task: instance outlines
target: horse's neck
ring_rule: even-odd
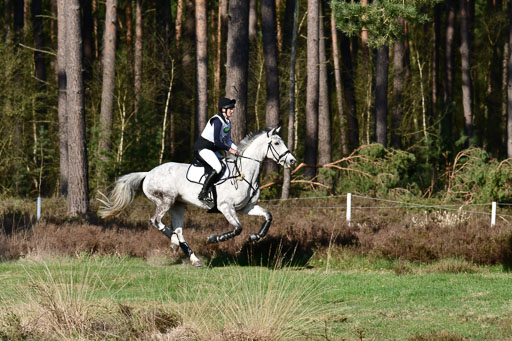
[[[261,168],[261,163],[266,156],[266,154],[261,145],[263,144],[255,142],[248,146],[244,151],[242,155],[251,159],[241,158],[242,166],[242,172],[248,177],[253,179],[253,182],[258,181],[259,175]]]
[[[266,154],[262,143],[256,143],[260,141],[256,140],[245,149],[243,153],[243,156],[252,158],[252,159],[260,161],[260,162],[263,161],[266,156]]]

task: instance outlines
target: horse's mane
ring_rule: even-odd
[[[247,149],[250,144],[260,136],[269,132],[274,128],[272,127],[266,127],[266,128],[258,130],[258,131],[248,133],[238,144],[236,144],[238,148],[238,151],[241,153]],[[231,154],[227,156],[229,157],[233,156]]]

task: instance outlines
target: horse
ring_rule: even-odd
[[[193,205],[203,209],[212,210],[212,205],[198,199],[198,195],[202,187],[201,183],[195,183],[188,180],[186,175],[190,165],[183,163],[169,162],[160,165],[147,172],[136,172],[127,174],[118,178],[108,196],[103,195],[104,199],[99,200],[103,205],[98,212],[100,216],[104,218],[116,216],[132,202],[135,193],[142,183],[142,189],[147,198],[156,205],[156,211],[150,219],[151,225],[156,228],[171,240],[171,247],[176,251],[180,248],[187,255],[194,266],[201,267],[202,263],[185,240],[183,235],[184,213],[187,205]],[[264,160],[270,159],[287,168],[295,166],[296,160],[279,135],[280,127],[276,128],[269,127],[249,134],[238,144],[238,154],[226,156],[228,177],[215,185],[216,197],[216,208],[235,229],[218,235],[212,234],[207,239],[207,243],[223,242],[241,234],[242,226],[237,216],[237,212],[257,216],[261,216],[265,219],[258,233],[250,233],[249,242],[256,242],[266,236],[272,221],[272,216],[270,212],[257,204],[260,195],[259,176]],[[162,223],[162,219],[170,208],[171,218],[171,228]]]

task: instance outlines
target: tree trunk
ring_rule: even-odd
[[[297,38],[298,18],[299,6],[299,1],[295,0],[291,37],[290,69],[289,84],[289,96],[290,100],[289,104],[288,121],[288,126],[287,145],[289,150],[293,153],[294,151],[294,138],[295,110],[295,92],[296,88],[295,79],[296,52]],[[289,168],[285,168],[283,178],[282,194],[281,199],[288,199],[289,195],[291,179],[291,171]]]
[[[350,38],[345,35],[342,32],[340,41],[342,58],[342,80],[344,91],[344,96],[346,109],[347,129],[348,137],[347,141],[349,153],[359,147],[359,127],[356,108],[355,89],[354,83],[355,73],[355,68],[352,62],[351,48],[350,43]],[[354,38],[354,47],[356,47],[357,42]]]
[[[79,0],[66,0],[66,25],[67,37],[66,44],[67,48],[66,67],[67,91],[67,101],[69,149],[69,176],[68,199],[68,216],[83,216],[87,214],[89,208],[88,193],[88,174],[87,153],[85,128],[84,92],[82,74],[82,46],[80,22],[80,9]]]
[[[130,69],[133,73],[133,51],[132,47],[133,39],[133,23],[132,16],[133,18],[132,2],[133,1],[129,0],[125,2],[125,10],[126,32],[126,45],[127,49],[128,63],[130,65]]]
[[[454,54],[453,49],[454,43],[455,9],[454,0],[446,0],[446,30],[445,34],[446,38],[445,45],[445,72],[443,100],[444,100],[444,115],[441,124],[441,132],[444,148],[451,150],[452,148],[452,116],[454,108],[453,97],[453,89],[454,71],[453,66]]]
[[[508,62],[507,93],[507,108],[508,112],[507,117],[507,154],[508,158],[512,158],[512,3],[509,2],[508,6],[509,14],[509,25],[508,48]]]
[[[286,5],[282,30],[283,30],[283,47],[282,51],[288,51],[291,47],[291,39],[293,35],[292,31],[293,27],[295,13],[296,1],[294,0],[286,0]]]
[[[42,51],[44,47],[43,40],[43,34],[42,5],[41,0],[32,0],[32,15],[34,42],[34,46],[36,50],[34,53],[35,75],[36,79],[40,81],[41,89],[44,92],[46,81],[46,74],[45,57]]]
[[[485,138],[485,148],[490,151],[494,156],[499,157],[505,153],[504,147],[502,140],[504,134],[500,110],[502,101],[502,54],[504,34],[500,34],[501,29],[491,25],[491,35],[499,38],[493,43],[489,41],[489,49],[492,51],[489,57],[489,65],[487,77],[488,79],[488,94],[486,97],[486,108],[488,115],[485,126],[486,131]],[[501,13],[500,5],[491,2],[488,6],[489,15],[492,17],[498,17]],[[479,125],[476,121],[474,124],[477,126]]]
[[[400,126],[402,121],[402,97],[404,86],[405,64],[405,45],[403,41],[397,41],[394,43],[393,64],[393,79],[392,102],[391,131],[391,147],[398,149],[401,149],[402,145],[401,140]]]
[[[464,132],[468,139],[465,146],[468,147],[473,134],[472,113],[471,77],[470,72],[470,59],[469,36],[469,14],[466,0],[460,0],[460,21],[461,43],[460,47],[461,57],[462,87],[462,100],[464,115]]]
[[[376,72],[375,79],[376,83],[375,94],[376,94],[375,101],[375,115],[376,137],[376,142],[382,144],[385,148],[387,145],[387,115],[388,109],[387,107],[388,103],[387,99],[388,81],[388,73],[389,57],[388,55],[389,49],[387,45],[378,49],[377,54]]]
[[[230,0],[229,5],[228,30],[227,47],[226,78],[225,92],[227,97],[236,99],[236,106],[232,118],[232,139],[236,142],[240,141],[246,134],[247,91],[248,67],[249,45],[248,27],[249,11],[248,2],[243,0]]]
[[[159,34],[163,39],[163,43],[165,47],[170,47],[171,43],[171,5],[169,0],[164,1],[156,1],[156,11],[157,27]]]
[[[13,137],[13,148],[14,146],[13,155],[14,160],[13,163],[13,172],[16,174],[20,173],[24,167],[22,162],[23,158],[23,118],[21,115],[15,118]],[[24,19],[24,1],[19,0],[14,2],[13,11],[14,30],[13,35],[14,51],[19,52],[19,45],[23,40],[23,33],[25,24]],[[14,88],[22,87],[22,82],[21,77],[17,77],[14,81]],[[16,104],[12,102],[14,97],[9,96],[6,101],[7,108],[11,108]],[[15,177],[15,190],[17,193],[20,185],[20,177]],[[19,67],[17,66],[15,71],[16,75],[20,73]]]
[[[138,113],[140,104],[142,84],[142,51],[143,47],[142,36],[142,0],[136,0],[135,27],[135,40],[134,63],[134,79],[135,115]]]
[[[207,7],[206,0],[195,0],[195,14],[196,36],[196,89],[195,112],[196,116],[195,139],[200,135],[200,129],[204,128],[206,124],[208,116],[208,50]]]
[[[265,122],[266,126],[277,126],[279,123],[279,110],[280,106],[279,85],[277,46],[276,16],[275,7],[275,0],[261,0],[262,35],[263,37],[263,48],[265,69],[266,89],[266,118]],[[277,163],[267,163],[264,174],[268,175],[273,172],[278,172],[278,168]]]
[[[24,1],[17,0],[13,0],[14,2],[13,10],[14,14],[13,16],[14,32],[14,39],[15,43],[17,43],[21,41],[23,32],[24,22]]]
[[[68,120],[66,108],[67,103],[66,96],[66,15],[65,11],[66,7],[65,0],[57,0],[58,31],[57,36],[58,41],[57,60],[58,97],[58,110],[59,132],[59,142],[60,190],[60,194],[63,196],[67,196],[68,190],[68,166],[68,133],[67,120]]]
[[[318,11],[319,7],[318,0],[308,0],[307,29],[307,75],[306,98],[306,134],[304,158],[306,164],[313,166],[311,167],[306,167],[304,173],[307,178],[313,178],[316,174],[317,154],[318,132],[318,114],[319,92],[319,31],[319,20]]]
[[[257,28],[257,0],[249,0],[249,37],[250,41],[252,41],[256,38]]]
[[[182,31],[183,17],[183,4],[185,0],[178,0],[177,3],[175,29],[176,48],[179,50],[181,42]]]
[[[440,56],[439,49],[440,51],[441,31],[441,15],[442,11],[441,4],[436,4],[434,7],[434,33],[432,65],[432,92],[433,116],[437,121],[438,113],[439,81],[440,60]]]
[[[93,25],[94,25],[93,21],[92,4],[91,0],[81,0],[82,7],[83,29],[82,33],[83,37],[83,53],[85,72],[84,76],[86,80],[91,79],[92,77],[92,70],[95,52],[94,51]]]
[[[112,124],[115,84],[115,61],[116,39],[117,2],[117,0],[107,0],[106,5],[106,11],[105,26],[103,40],[103,54],[102,58],[103,70],[103,76],[101,108],[100,117],[99,156],[100,162],[98,166],[98,179],[100,183],[106,180],[105,168],[112,150],[111,140],[112,130]]]
[[[349,155],[349,152],[347,142],[347,138],[346,121],[343,106],[342,88],[341,81],[341,74],[339,57],[338,34],[336,28],[336,24],[335,20],[334,11],[331,11],[331,15],[330,19],[331,29],[332,54],[333,58],[335,82],[337,106],[337,110],[339,121],[341,151],[343,156]]]
[[[222,62],[225,58],[225,50],[221,48],[224,43],[227,29],[227,0],[220,0],[219,5],[218,11],[217,34],[217,45],[215,71],[215,87],[215,103],[217,103],[220,97],[221,72],[221,68]]]
[[[95,58],[98,59],[99,57],[99,53],[98,32],[98,22],[97,5],[97,1],[99,0],[92,0],[92,8],[93,24],[93,28],[94,36],[93,34],[94,46]]]
[[[318,163],[321,165],[326,164],[331,162],[332,137],[331,136],[331,121],[329,103],[329,98],[328,75],[327,66],[328,60],[326,52],[326,38],[324,34],[324,14],[321,0],[319,3],[319,82],[319,96],[318,119]]]

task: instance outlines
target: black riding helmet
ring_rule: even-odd
[[[235,107],[236,101],[235,99],[224,98],[220,98],[218,104],[218,109],[220,113],[222,110],[223,109],[231,109]]]

